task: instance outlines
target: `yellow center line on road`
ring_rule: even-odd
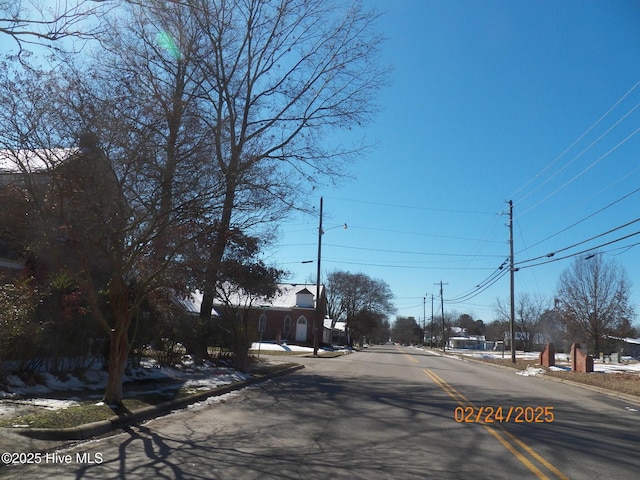
[[[542,472],[539,468],[520,451],[516,447],[515,445],[519,446],[523,451],[527,453],[561,480],[569,480],[569,478],[517,437],[500,426],[491,426],[483,421],[478,422],[513,455],[535,475],[539,480],[549,480],[549,477]],[[434,372],[424,368],[423,371],[429,378],[462,407],[469,406],[474,407],[471,401],[444,380]]]
[[[414,363],[418,363],[418,360],[416,359],[412,356],[408,354],[404,353],[404,356],[408,358],[408,359]]]

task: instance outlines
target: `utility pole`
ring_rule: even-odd
[[[324,320],[320,314],[320,289],[321,267],[321,247],[323,231],[323,196],[320,199],[319,223],[318,234],[318,248],[317,267],[316,290],[316,304],[313,328],[313,356],[318,356],[318,337],[319,323]]]
[[[426,335],[425,329],[426,327],[426,297],[427,296],[423,297],[423,308],[422,335],[422,341],[421,343],[424,347]]]
[[[444,311],[443,290],[443,285],[448,285],[448,283],[444,283],[441,281],[439,282],[440,288],[441,309],[442,319],[442,346],[443,352],[446,352],[445,335],[445,322]],[[435,283],[436,286],[439,283]]]
[[[434,324],[434,296],[435,295],[431,294],[431,324],[430,343],[430,347],[433,348],[433,344]]]
[[[513,201],[509,199],[509,225],[510,247],[510,336],[511,358],[512,363],[516,364],[515,325],[515,298],[514,275],[515,271],[514,266],[514,250],[513,227]]]

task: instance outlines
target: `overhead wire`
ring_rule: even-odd
[[[528,182],[513,193],[510,197],[514,197],[553,166],[592,131],[640,85],[639,80],[595,122],[545,168]],[[640,103],[639,102],[615,122],[563,167],[548,178],[540,185],[525,195],[519,201],[526,199],[568,167],[592,148],[640,107]],[[640,127],[626,137],[612,148],[598,158],[571,179],[528,209],[522,212],[518,216],[524,215],[552,197],[575,181],[628,141],[639,132]],[[488,276],[486,284],[479,284],[471,291],[458,297],[446,300],[450,303],[458,303],[478,295],[491,286],[506,274],[508,269],[496,277]],[[629,223],[560,250],[556,253],[570,249],[625,227],[635,222]],[[636,192],[634,191],[582,220],[584,221]],[[569,226],[553,236],[557,235],[573,226]],[[547,258],[546,254],[535,259]],[[520,266],[529,261],[518,262]],[[535,244],[543,243],[546,239]]]
[[[403,265],[392,263],[376,263],[360,262],[345,260],[328,259],[323,258],[323,262],[344,264],[348,265],[369,266],[373,267],[394,268],[416,269],[431,270],[490,270],[492,267],[452,267],[432,266],[410,265]]]
[[[584,138],[598,125],[627,97],[640,85],[640,81],[639,81],[634,85],[621,97],[600,117],[586,130],[549,164],[541,171],[511,194],[508,198],[515,198],[518,193],[527,187],[554,165],[572,149],[576,145]],[[518,199],[518,203],[524,200],[540,188],[540,186],[523,197]]]
[[[565,232],[572,228],[597,215],[603,212],[609,208],[617,204],[640,191],[640,187],[626,194],[594,212],[591,214],[579,220],[555,233],[533,244],[528,248],[532,248]],[[639,170],[640,170],[640,166],[625,176],[625,178]],[[522,253],[522,250],[516,253]]]
[[[639,132],[640,132],[640,127],[639,127],[608,151],[597,159],[575,176],[539,201],[531,207],[523,212],[519,213],[520,217],[530,212],[565,188],[609,155],[616,150]],[[636,107],[640,106],[640,103],[636,106]]]
[[[640,217],[624,224],[601,233],[566,247],[556,250],[552,252],[525,260],[513,263],[516,265],[520,265],[538,260],[544,258],[550,258],[554,256],[558,253],[569,250],[594,240],[601,237],[608,235],[616,231],[620,230],[640,221]]]
[[[443,253],[429,252],[404,251],[398,250],[379,249],[363,247],[359,247],[324,243],[324,245],[332,247],[356,250],[376,252],[385,253],[393,253],[413,255],[434,256],[462,257],[467,257],[468,254]],[[504,255],[494,255],[485,254],[481,255],[475,255],[479,257],[500,258]]]
[[[509,272],[509,269],[504,269],[504,270],[489,283],[488,283],[481,288],[471,293],[466,296],[462,296],[457,298],[448,299],[444,299],[444,302],[450,304],[456,304],[465,302],[481,294],[500,280]]]
[[[435,234],[416,232],[411,232],[388,229],[379,228],[373,227],[367,227],[355,225],[353,227],[350,223],[349,228],[352,229],[356,229],[376,231],[398,234],[411,235],[432,237],[441,238],[460,240],[481,242],[492,243],[502,243],[504,242],[470,238],[466,237],[452,236]]]
[[[534,264],[522,266],[516,269],[521,270],[528,268],[539,266],[571,258],[588,253],[594,252],[605,246],[611,245],[620,241],[625,240],[632,237],[640,234],[640,230],[635,232],[599,245],[591,248],[587,249],[568,255],[561,257],[554,257],[547,261],[541,262]],[[635,244],[630,247],[636,246]]]
[[[495,212],[481,211],[474,211],[450,209],[446,209],[413,205],[407,205],[395,204],[354,199],[349,199],[337,197],[326,197],[326,198],[343,201],[373,205],[397,208],[401,208],[422,210],[449,213],[469,214],[480,215],[495,215]]]
[[[458,303],[458,300],[463,301],[472,298],[481,293],[494,284],[501,278],[502,278],[509,269],[505,268],[509,261],[508,257],[504,262],[489,275],[472,289],[456,297],[447,299],[447,302],[454,303]]]

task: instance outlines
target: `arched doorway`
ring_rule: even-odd
[[[296,326],[295,340],[298,342],[305,342],[307,339],[307,322],[306,317],[302,316],[297,319]]]

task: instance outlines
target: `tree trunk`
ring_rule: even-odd
[[[210,256],[206,270],[203,297],[200,309],[200,318],[208,321],[211,317],[211,311],[213,307],[214,295],[218,277],[218,272],[224,256],[225,251],[227,247],[228,238],[235,197],[235,184],[228,174],[225,177],[227,185],[221,218],[216,229],[216,236],[210,251]]]
[[[110,296],[112,311],[114,318],[114,327],[111,332],[110,338],[108,372],[108,376],[105,394],[103,400],[106,405],[121,405],[123,398],[123,391],[122,387],[125,367],[127,362],[130,346],[129,344],[128,333],[131,322],[131,312],[129,307],[128,294],[128,290],[123,279],[114,277],[111,285]]]

